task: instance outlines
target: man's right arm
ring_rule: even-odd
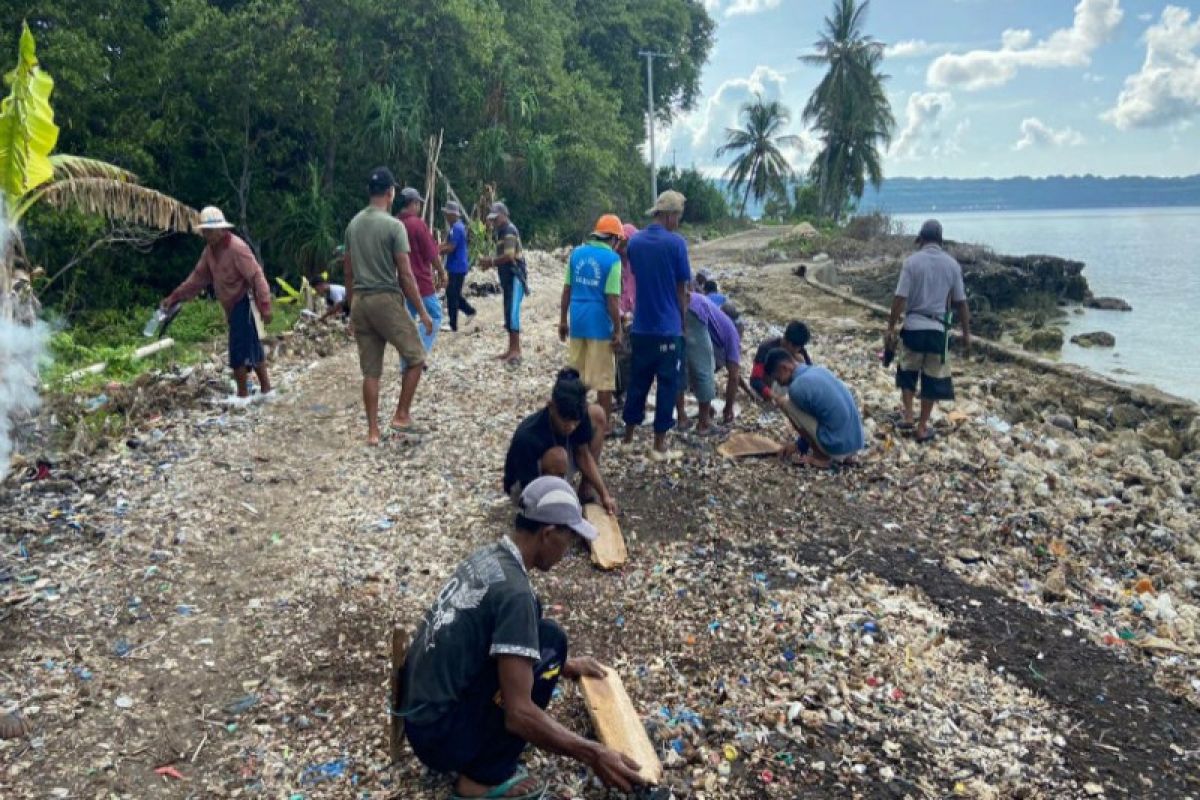
[[[503,702],[506,729],[515,736],[543,750],[568,757],[591,768],[604,784],[628,793],[635,786],[643,783],[638,773],[639,765],[631,759],[600,744],[583,738],[565,728],[532,701],[533,674],[530,659],[513,655],[499,655],[497,659],[500,686]]]
[[[210,284],[212,279],[205,252],[190,275],[169,295],[162,301],[161,306],[168,307],[177,302],[182,302],[194,298]]]

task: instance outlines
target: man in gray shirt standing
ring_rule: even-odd
[[[948,354],[948,339],[952,308],[958,315],[962,332],[964,356],[970,352],[970,320],[961,267],[956,260],[944,251],[942,226],[937,220],[928,220],[922,226],[916,240],[919,250],[905,261],[892,304],[887,333],[888,344],[898,341],[903,345],[897,368],[896,385],[902,391],[903,409],[899,428],[912,431],[914,424],[913,405],[919,383],[921,406],[915,437],[919,443],[929,442],[936,435],[927,427],[935,402],[955,399]]]

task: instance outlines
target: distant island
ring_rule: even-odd
[[[859,206],[860,211],[878,210],[893,214],[962,211],[1080,209],[1092,208],[1200,206],[1200,175],[1174,178],[1139,177],[1122,177],[1108,178],[1087,175],[1038,178],[1020,177],[1000,179],[888,178],[878,192],[869,186]]]

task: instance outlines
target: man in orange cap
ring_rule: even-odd
[[[596,392],[607,421],[612,413],[612,398],[616,385],[615,354],[621,349],[621,332],[619,302],[621,291],[621,259],[616,247],[625,239],[622,223],[616,215],[607,214],[600,217],[588,242],[574,249],[566,271],[560,306],[559,336],[562,341],[570,340],[568,361],[580,374],[584,383]]]

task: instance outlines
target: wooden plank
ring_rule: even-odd
[[[778,455],[782,448],[781,444],[761,434],[746,432],[740,432],[732,435],[716,449],[722,455],[729,458],[738,458],[754,456],[765,456]]]
[[[599,535],[596,541],[591,543],[592,562],[602,569],[609,570],[623,566],[628,559],[627,549],[617,519],[610,515],[600,504],[590,503],[585,506],[585,518],[597,528]]]
[[[663,768],[661,762],[629,697],[618,674],[610,668],[605,667],[606,676],[603,680],[585,677],[580,681],[588,712],[599,739],[604,745],[633,759],[640,767],[639,773],[647,783],[657,784],[662,780]]]
[[[398,762],[403,752],[403,718],[398,715],[403,693],[403,668],[405,663],[409,639],[408,631],[396,625],[392,630],[391,645],[391,668],[389,684],[388,726],[389,752],[391,763]]]

